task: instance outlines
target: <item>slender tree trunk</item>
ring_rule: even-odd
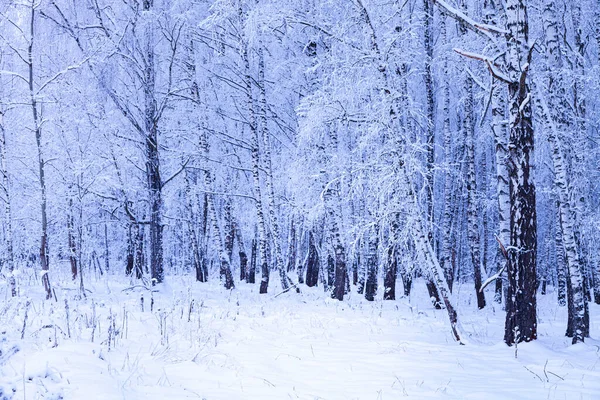
[[[292,216],[290,223],[290,230],[289,234],[288,243],[287,257],[288,259],[286,269],[287,273],[292,272],[296,269],[297,253],[297,237],[296,226],[294,222],[294,218]]]
[[[377,252],[378,242],[377,227],[375,225],[369,229],[369,236],[367,244],[367,255],[366,259],[367,269],[367,277],[365,287],[365,298],[369,301],[373,301],[377,290],[378,262]]]
[[[152,285],[160,283],[164,280],[163,259],[163,244],[162,207],[162,184],[160,170],[157,117],[157,104],[155,96],[155,83],[156,79],[154,45],[154,23],[146,20],[145,33],[145,45],[144,84],[143,88],[144,94],[144,122],[146,162],[146,175],[150,206],[149,240],[150,250],[150,268]],[[143,11],[147,13],[153,10],[153,0],[143,0]]]
[[[5,207],[4,211],[5,217],[5,232],[6,254],[6,261],[8,268],[8,279],[12,297],[16,297],[17,293],[14,271],[15,264],[14,255],[13,230],[12,225],[12,213],[11,204],[12,198],[11,193],[10,182],[8,174],[8,164],[6,144],[6,133],[4,127],[4,123],[3,119],[4,113],[0,111],[0,163],[2,178],[2,187],[4,194],[4,200]]]
[[[552,155],[555,177],[555,183],[558,189],[560,221],[560,228],[568,268],[567,283],[571,292],[569,308],[572,313],[572,329],[573,343],[582,342],[589,332],[589,327],[586,316],[588,312],[587,300],[584,291],[585,287],[582,274],[583,270],[577,243],[575,223],[575,214],[570,201],[569,173],[561,138],[561,133],[569,129],[566,115],[567,107],[565,103],[563,80],[558,76],[555,80],[553,77],[549,85],[550,99],[549,105],[542,99],[543,109],[549,128],[549,137],[552,147]],[[550,2],[546,6],[544,14],[546,35],[546,44],[549,66],[560,70],[562,66],[559,44],[558,26],[554,2]]]
[[[110,254],[109,249],[108,232],[108,228],[106,222],[104,225],[104,235],[105,255],[105,269],[107,273],[110,271]],[[80,248],[81,250],[81,245]]]
[[[144,268],[146,264],[144,252],[144,228],[139,223],[135,223],[135,251],[136,255],[135,260],[135,271],[136,279],[143,279]]]
[[[135,251],[135,247],[133,231],[134,223],[129,221],[127,224],[127,242],[126,269],[125,271],[127,276],[129,276],[133,273],[134,265]]]
[[[253,237],[251,244],[251,253],[250,262],[247,275],[246,276],[246,282],[249,283],[254,284],[255,282],[255,278],[257,262],[257,240]]]
[[[40,258],[42,273],[42,281],[46,295],[46,299],[52,298],[52,290],[49,277],[48,231],[47,212],[47,198],[45,172],[45,163],[42,145],[42,140],[41,119],[39,114],[38,107],[34,85],[34,68],[33,57],[35,33],[35,21],[36,11],[34,2],[32,0],[30,11],[30,40],[28,48],[28,69],[29,75],[28,79],[30,99],[37,147],[39,177],[38,178],[41,194],[41,229]]]
[[[69,257],[70,262],[72,279],[75,280],[77,277],[78,272],[77,257],[77,249],[74,231],[73,201],[71,196],[68,200],[67,225]]]
[[[476,201],[475,151],[475,129],[473,121],[473,82],[471,77],[467,76],[465,82],[465,118],[463,127],[465,131],[466,141],[467,171],[466,183],[467,193],[467,234],[471,258],[474,274],[474,283],[478,308],[481,309],[485,307],[485,299],[484,294],[481,290],[482,281],[481,268],[480,242],[478,220],[478,209]]]
[[[399,249],[398,241],[399,219],[400,217],[398,213],[395,213],[390,224],[390,228],[388,248],[384,274],[384,300],[395,300],[396,296],[396,283],[398,267],[398,247]]]
[[[339,229],[339,220],[341,220],[339,213],[339,204],[335,199],[339,194],[339,189],[334,183],[330,183],[323,196],[325,200],[325,207],[327,214],[327,218],[329,226],[329,233],[333,247],[333,263],[335,270],[335,276],[332,293],[332,298],[342,301],[344,296],[346,272],[346,261],[345,249],[342,244]]]
[[[213,197],[212,193],[207,193],[205,198],[207,211],[207,222],[211,229],[212,233],[212,239],[214,247],[218,253],[220,269],[220,275],[222,278],[225,289],[233,289],[235,286],[230,264],[230,259],[224,241],[221,228],[219,224]],[[206,129],[202,129],[200,137],[200,146],[205,157],[209,158],[209,144]],[[211,172],[208,167],[204,167],[204,181],[206,189],[211,192],[213,182]]]
[[[562,232],[560,220],[560,211],[558,211],[559,206],[557,200],[557,213],[555,217],[555,249],[556,255],[557,277],[557,286],[558,306],[565,306],[567,303],[567,270],[565,260],[563,243],[562,238]]]
[[[308,253],[306,259],[306,285],[310,287],[314,287],[318,284],[319,272],[319,258],[315,243],[314,236],[312,230],[309,230],[308,237]]]
[[[201,282],[206,282],[207,278],[204,273],[202,265],[203,262],[196,229],[192,221],[194,220],[194,216],[192,204],[192,198],[190,180],[187,171],[185,172],[185,194],[187,202],[187,209],[189,217],[187,224],[192,255],[193,266],[195,271],[196,281]]]
[[[433,51],[433,35],[432,31],[433,19],[433,11],[430,0],[423,0],[424,10],[424,45],[426,57],[425,58],[425,71],[424,78],[426,97],[426,114],[427,118],[426,127],[426,192],[427,222],[432,228],[434,221],[434,209],[433,192],[434,188],[435,134],[434,124],[435,114],[434,91],[432,71]],[[426,285],[431,299],[436,309],[441,309],[440,295],[434,281],[429,280]],[[434,243],[433,230],[429,229],[431,245]]]
[[[239,224],[235,224],[235,235],[237,239],[238,247],[238,254],[240,262],[240,280],[242,281],[246,279],[248,268],[248,258],[245,247]]]
[[[231,198],[226,198],[223,207],[224,233],[224,244],[226,252],[231,263],[232,258],[235,239],[235,224],[232,212],[232,207],[233,209]]]
[[[276,211],[272,164],[270,133],[268,129],[267,122],[266,82],[264,74],[265,70],[263,49],[260,45],[258,52],[259,59],[258,72],[258,80],[260,92],[259,101],[259,117],[261,134],[263,141],[263,163],[265,171],[265,176],[267,199],[273,244],[273,248],[275,257],[275,267],[279,273],[282,287],[283,290],[287,290],[290,285],[290,279],[287,274],[283,259],[283,253],[281,247],[281,237],[279,224]]]
[[[403,256],[402,260],[400,264],[400,273],[403,284],[403,292],[405,297],[409,297],[411,293],[413,278],[413,269],[412,265],[408,266],[409,260],[410,259],[412,263],[412,258],[415,251],[413,250],[414,246],[410,244],[413,242],[408,242],[406,245],[407,248],[403,250]]]
[[[259,236],[258,247],[260,258],[261,280],[259,294],[266,294],[268,289],[270,270],[269,271],[267,248],[267,236],[262,197],[262,187],[260,179],[260,173],[261,163],[259,149],[259,144],[260,140],[254,104],[253,91],[252,85],[253,79],[251,75],[250,65],[247,50],[247,44],[244,44],[242,56],[245,70],[245,77],[246,105],[249,118],[249,122],[251,133],[251,143],[252,171],[257,222]]]
[[[444,193],[444,201],[441,249],[440,265],[444,271],[445,278],[451,292],[453,287],[454,277],[454,272],[451,260],[454,242],[454,234],[452,231],[452,224],[456,207],[454,205],[454,196],[452,172],[451,166],[453,153],[452,151],[453,135],[450,129],[450,79],[448,71],[448,57],[444,55],[443,62],[443,88],[442,92],[443,96],[443,131],[446,171],[445,170]],[[440,22],[440,31],[444,44],[447,44],[447,33],[445,17],[442,14]]]

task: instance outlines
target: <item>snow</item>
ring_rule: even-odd
[[[0,369],[0,399],[95,399],[355,399],[600,399],[600,342],[592,338],[574,346],[563,335],[566,322],[566,307],[557,307],[554,293],[539,297],[539,340],[509,348],[502,342],[505,313],[490,299],[487,309],[477,311],[471,283],[454,288],[467,345],[461,346],[453,341],[444,310],[434,310],[430,305],[423,282],[415,281],[414,296],[393,301],[368,302],[353,292],[347,302],[328,299],[320,288],[302,288],[302,294],[293,293],[258,295],[258,286],[241,283],[230,293],[213,282],[206,284],[194,283],[191,278],[169,277],[169,284],[153,293],[141,288],[122,290],[129,287],[115,278],[89,286],[88,299],[74,300],[75,290],[57,289],[58,303],[42,300],[42,288],[32,290],[25,340],[20,340],[26,300],[5,298],[0,307],[0,325],[6,330],[0,341],[0,349],[5,353],[14,344],[21,348]],[[591,337],[600,338],[600,307],[591,304]],[[66,328],[65,297],[69,303],[70,340]],[[111,314],[116,328],[114,340],[108,343]],[[141,312],[140,298],[143,293],[146,311]],[[154,300],[154,310],[150,311],[151,296]],[[94,309],[97,317],[93,328]]]

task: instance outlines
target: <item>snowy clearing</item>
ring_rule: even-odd
[[[58,303],[41,300],[41,289],[31,300],[24,340],[19,340],[23,327],[25,300],[5,298],[0,321],[5,330],[2,346],[4,354],[15,344],[21,349],[2,366],[1,383],[7,399],[227,399],[396,399],[401,398],[492,399],[597,399],[600,395],[600,342],[593,339],[574,346],[563,336],[567,309],[556,306],[553,293],[539,298],[540,339],[536,342],[518,345],[518,356],[502,342],[504,314],[496,303],[481,311],[473,311],[471,292],[467,287],[457,287],[464,332],[468,338],[468,346],[459,346],[452,339],[444,310],[434,310],[427,299],[424,284],[419,281],[411,299],[368,302],[355,293],[344,303],[323,298],[322,288],[303,288],[302,294],[288,293],[277,297],[273,294],[258,296],[258,286],[241,284],[230,294],[216,284],[191,284],[191,278],[172,277],[169,285],[153,295],[154,309],[150,311],[151,295],[144,289],[122,290],[128,287],[114,281],[96,284],[87,300],[75,301],[72,290],[57,290]],[[592,339],[600,336],[597,306],[592,305]],[[67,328],[64,298],[69,304],[69,324]],[[141,311],[141,295],[146,307]]]

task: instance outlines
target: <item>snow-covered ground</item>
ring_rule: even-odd
[[[520,399],[600,399],[600,334],[600,307],[591,304],[591,339],[573,347],[565,336],[566,308],[557,306],[553,293],[539,297],[539,341],[510,348],[502,342],[504,314],[499,306],[491,301],[483,311],[476,311],[470,284],[456,289],[463,332],[467,337],[467,346],[457,345],[452,339],[444,310],[434,310],[427,299],[423,281],[416,282],[413,297],[390,301],[367,302],[354,292],[344,303],[327,299],[320,288],[302,288],[302,294],[293,293],[258,295],[258,285],[240,284],[230,293],[218,286],[218,282],[203,284],[193,282],[192,278],[170,277],[168,285],[152,295],[154,306],[150,311],[151,295],[146,289],[131,287],[113,278],[90,285],[87,300],[74,300],[76,291],[56,288],[58,302],[41,300],[39,287],[29,288],[31,304],[27,308],[25,295],[11,300],[0,288],[0,347],[5,364],[0,366],[0,399],[270,399]],[[22,340],[25,310],[28,315]],[[65,307],[65,298],[69,307],[69,324]],[[10,357],[12,347],[17,345],[18,351]],[[142,294],[145,302],[143,313],[140,305]]]

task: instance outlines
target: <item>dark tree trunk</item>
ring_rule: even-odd
[[[310,287],[314,287],[318,284],[319,270],[319,258],[316,247],[314,241],[314,237],[312,231],[309,231],[309,242],[307,259],[306,264],[306,285]]]
[[[153,25],[149,24],[146,29],[144,80],[144,118],[146,165],[146,173],[150,204],[149,244],[150,248],[150,268],[152,285],[160,283],[164,280],[163,259],[163,244],[162,207],[162,183],[160,171],[158,136],[158,110],[155,95],[155,74]],[[147,12],[151,11],[153,7],[153,1],[145,0],[142,9]]]
[[[345,286],[345,281],[347,274],[346,266],[345,261],[345,252],[344,247],[339,244],[334,247],[335,255],[335,285],[332,292],[332,298],[342,301],[344,296]]]
[[[510,32],[511,39],[507,41],[507,73],[511,80],[508,85],[509,103],[509,154],[508,165],[509,173],[510,215],[510,233],[511,238],[507,273],[508,277],[508,291],[506,301],[506,319],[504,340],[509,345],[524,341],[528,342],[537,339],[536,287],[537,231],[536,204],[536,193],[530,165],[534,149],[534,134],[532,119],[531,95],[527,81],[527,75],[530,58],[528,35],[528,21],[525,0],[508,0],[506,5],[507,27]]]
[[[249,283],[254,284],[255,282],[256,271],[257,261],[257,241],[256,239],[252,239],[251,249],[251,253],[250,262],[248,270],[246,277],[246,282]]]
[[[134,224],[136,233],[135,238],[135,271],[136,279],[142,279],[144,270],[144,266],[146,265],[145,261],[144,252],[144,231],[143,227],[138,224]]]
[[[499,304],[503,303],[502,302],[503,294],[503,279],[504,278],[500,277],[495,281],[495,288],[494,301]]]
[[[388,257],[385,270],[384,283],[384,300],[395,300],[397,268],[398,264],[398,258],[396,252],[396,247],[394,244],[390,244],[388,251]]]
[[[352,266],[352,284],[356,286],[358,283],[359,278],[358,276],[359,256],[357,253],[353,259]]]
[[[104,224],[104,230],[105,258],[105,269],[107,273],[110,271],[110,254],[109,250],[108,233],[108,229],[107,224]]]
[[[378,259],[377,254],[378,239],[377,236],[377,228],[372,228],[369,237],[366,262],[367,264],[367,277],[365,287],[365,298],[369,301],[373,301],[377,290]]]
[[[133,273],[134,263],[134,257],[135,253],[134,251],[135,247],[133,234],[132,229],[133,231],[133,224],[128,222],[127,229],[127,248],[126,265],[126,269],[125,271],[127,276],[129,276]]]
[[[259,292],[261,294],[266,294],[268,289],[269,277],[269,271],[268,264],[265,260],[261,265],[261,280]]]
[[[240,267],[240,280],[242,281],[246,279],[246,275],[248,266],[248,258],[245,252],[243,251],[239,251]]]
[[[404,274],[406,275],[402,275],[403,287],[404,296],[409,297],[411,292],[412,286],[412,276],[409,274]]]
[[[435,309],[441,309],[442,305],[438,291],[435,284],[429,278],[426,283],[426,285],[428,292],[430,298]]]
[[[332,287],[334,284],[336,271],[335,270],[335,259],[333,255],[328,253],[327,258],[327,283],[328,287]]]
[[[235,224],[232,213],[232,203],[229,197],[225,202],[223,209],[224,229],[224,242],[225,250],[227,254],[229,260],[232,260],[233,251],[235,236]]]
[[[78,274],[77,255],[76,241],[74,233],[73,201],[72,198],[69,198],[68,203],[67,229],[68,233],[69,260],[70,262],[72,279],[75,280]]]
[[[195,256],[194,259],[194,265],[196,276],[196,281],[201,282],[206,282],[207,280],[207,276],[206,278],[204,267],[205,263],[204,261],[204,257],[199,258],[198,260]]]
[[[287,272],[292,272],[296,267],[297,251],[297,247],[296,228],[294,223],[294,219],[292,217],[290,224],[290,229],[288,249],[288,259],[286,268]]]
[[[574,317],[575,311],[574,307],[573,294],[572,283],[570,277],[570,273],[569,275],[567,269],[566,280],[567,304],[568,310],[567,327],[565,335],[568,337],[574,337]]]

